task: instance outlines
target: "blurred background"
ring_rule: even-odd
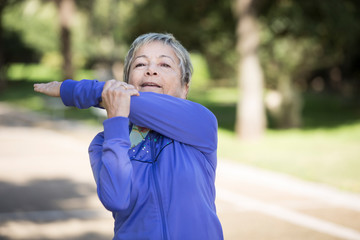
[[[62,81],[69,78],[77,80],[86,79],[108,80],[114,78],[122,81],[123,60],[131,43],[138,35],[149,32],[171,32],[190,52],[194,67],[194,71],[189,98],[206,106],[217,116],[219,124],[219,157],[235,162],[291,175],[304,180],[325,184],[344,191],[360,193],[360,13],[360,2],[356,0],[299,1],[291,0],[150,0],[0,0],[0,102],[51,116],[55,119],[76,120],[93,127],[101,126],[102,114],[92,109],[82,110],[63,108],[59,102],[34,93],[32,86],[35,82]]]

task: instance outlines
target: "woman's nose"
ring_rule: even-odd
[[[150,76],[154,75],[158,75],[158,72],[157,72],[155,67],[153,65],[149,65],[149,66],[146,72],[146,75]]]

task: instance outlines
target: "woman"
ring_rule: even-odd
[[[199,104],[186,100],[192,72],[192,67],[189,55],[185,48],[170,34],[149,33],[138,37],[131,46],[125,61],[124,82],[112,80],[105,83],[91,80],[55,82],[44,84],[35,84],[34,90],[52,96],[61,97],[65,105],[86,108],[93,106],[101,106],[106,109],[108,117],[103,123],[104,131],[98,134],[91,143],[89,149],[90,160],[99,198],[105,207],[112,212],[115,220],[114,239],[223,239],[221,224],[216,214],[215,202],[215,188],[214,184],[217,161],[216,151],[217,147],[217,122],[215,116],[208,110]]]

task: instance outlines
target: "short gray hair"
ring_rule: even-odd
[[[191,78],[193,71],[193,67],[191,61],[190,56],[188,52],[181,44],[172,34],[152,33],[148,33],[139,36],[135,39],[130,48],[125,59],[124,68],[124,81],[128,83],[129,81],[130,68],[132,63],[135,52],[141,47],[152,42],[157,41],[161,42],[172,47],[174,51],[180,62],[181,78],[182,84],[186,84],[190,83]]]

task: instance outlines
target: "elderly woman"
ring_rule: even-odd
[[[104,130],[94,138],[89,148],[90,161],[97,188],[98,196],[105,208],[112,212],[115,220],[114,239],[194,239],[198,240],[223,239],[222,228],[216,213],[215,202],[215,188],[214,184],[217,161],[217,121],[214,115],[202,105],[186,100],[192,73],[192,67],[189,55],[185,48],[170,34],[149,33],[138,37],[132,44],[125,61],[124,82],[110,80],[105,83],[91,80],[55,82],[34,85],[35,91],[52,96],[61,97],[65,105],[86,108],[93,106],[100,106],[106,109],[108,118],[103,122]]]

